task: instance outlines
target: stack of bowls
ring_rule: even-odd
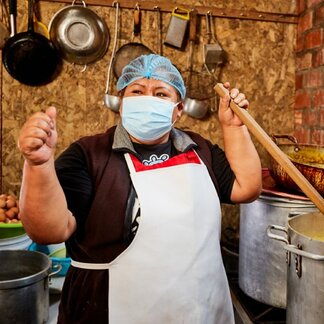
[[[0,222],[0,250],[27,250],[29,246],[30,246],[32,242],[28,235],[27,235],[21,222],[13,223],[6,223]]]

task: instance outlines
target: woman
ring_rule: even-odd
[[[36,113],[23,125],[18,143],[25,160],[20,199],[20,214],[26,230],[32,239],[43,244],[66,242],[67,250],[73,261],[64,283],[59,313],[59,323],[87,323],[91,322],[119,324],[170,323],[233,323],[234,319],[228,284],[221,258],[219,241],[221,221],[220,202],[229,203],[249,202],[258,197],[261,187],[261,168],[259,158],[246,128],[229,107],[230,98],[246,109],[249,103],[237,89],[232,89],[229,95],[219,101],[219,118],[223,130],[225,152],[193,132],[184,132],[173,127],[181,115],[186,91],[181,75],[167,58],[151,54],[134,59],[123,70],[117,84],[121,97],[121,123],[108,129],[106,133],[83,137],[74,143],[54,162],[55,147],[57,140],[55,107],[49,107],[45,113]]]

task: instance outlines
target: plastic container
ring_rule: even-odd
[[[23,234],[25,234],[25,230],[22,223],[21,222],[15,223],[6,223],[0,222],[0,239],[4,239],[9,238],[20,236]]]
[[[30,246],[32,243],[32,241],[26,233],[21,235],[9,238],[4,238],[0,239],[0,250],[28,250]]]

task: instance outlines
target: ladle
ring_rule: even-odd
[[[240,108],[232,99],[230,102],[230,107],[233,111],[241,120],[260,143],[268,152],[282,167],[295,182],[306,195],[316,206],[324,215],[324,199],[303,175],[294,165],[284,152],[283,153],[280,149],[272,140],[267,134],[252,117],[246,109]],[[228,91],[221,83],[217,83],[214,89],[222,98],[228,93]]]
[[[120,107],[120,97],[118,96],[113,95],[109,94],[110,79],[112,75],[112,66],[116,51],[118,36],[119,11],[119,3],[114,1],[113,6],[115,5],[116,9],[115,28],[114,43],[110,61],[107,72],[107,77],[106,88],[104,96],[104,105],[108,108],[115,112],[118,112]]]

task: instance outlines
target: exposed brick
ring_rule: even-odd
[[[303,123],[303,111],[301,110],[295,110],[294,115],[294,121],[295,125],[302,125]]]
[[[324,48],[320,48],[322,49],[314,50],[313,49],[312,65],[313,67],[317,67],[322,66],[324,65]]]
[[[303,74],[301,73],[296,72],[295,77],[295,89],[298,90],[302,88],[303,86]]]
[[[324,108],[323,106],[320,110],[320,124],[321,126],[324,125]]]
[[[322,3],[323,0],[307,0],[307,7],[310,8],[317,5],[317,4]]]
[[[323,106],[324,108],[324,88],[320,89],[318,89],[314,92],[312,100],[312,107],[315,108],[319,108]],[[324,124],[324,120],[323,123],[321,122],[323,126]]]
[[[315,9],[315,13],[314,24],[315,26],[320,25],[322,25],[324,21],[324,2],[321,3],[323,4],[319,7]]]
[[[298,23],[297,32],[298,30],[298,35],[300,35],[306,31],[312,28],[313,15],[313,11],[310,11],[300,16]]]
[[[318,112],[313,110],[305,110],[303,113],[302,120],[303,118],[303,124],[310,126],[318,126],[319,120]]]
[[[296,43],[296,51],[297,53],[304,50],[305,46],[305,37],[298,37]]]
[[[316,70],[310,70],[304,73],[303,80],[303,86],[306,88],[310,88],[319,87],[323,85],[324,80],[324,74],[321,68]]]
[[[305,37],[305,44],[304,49],[310,49],[321,46],[322,44],[322,38],[323,30],[321,29],[317,29],[310,31]]]
[[[299,15],[300,14],[306,10],[306,0],[299,0],[297,5],[297,9]]]
[[[296,126],[295,128],[294,135],[299,143],[309,143],[310,139],[310,129],[300,126]]]
[[[311,99],[309,95],[306,91],[302,90],[300,90],[296,92],[295,101],[295,109],[306,108],[310,108],[311,106]]]
[[[312,67],[312,53],[308,52],[309,53],[302,54],[297,56],[296,59],[296,66],[298,71],[301,70],[308,69]]]
[[[324,134],[324,131],[317,129],[312,129],[310,133],[310,144],[315,144],[320,145],[321,143],[321,137],[323,132]]]

